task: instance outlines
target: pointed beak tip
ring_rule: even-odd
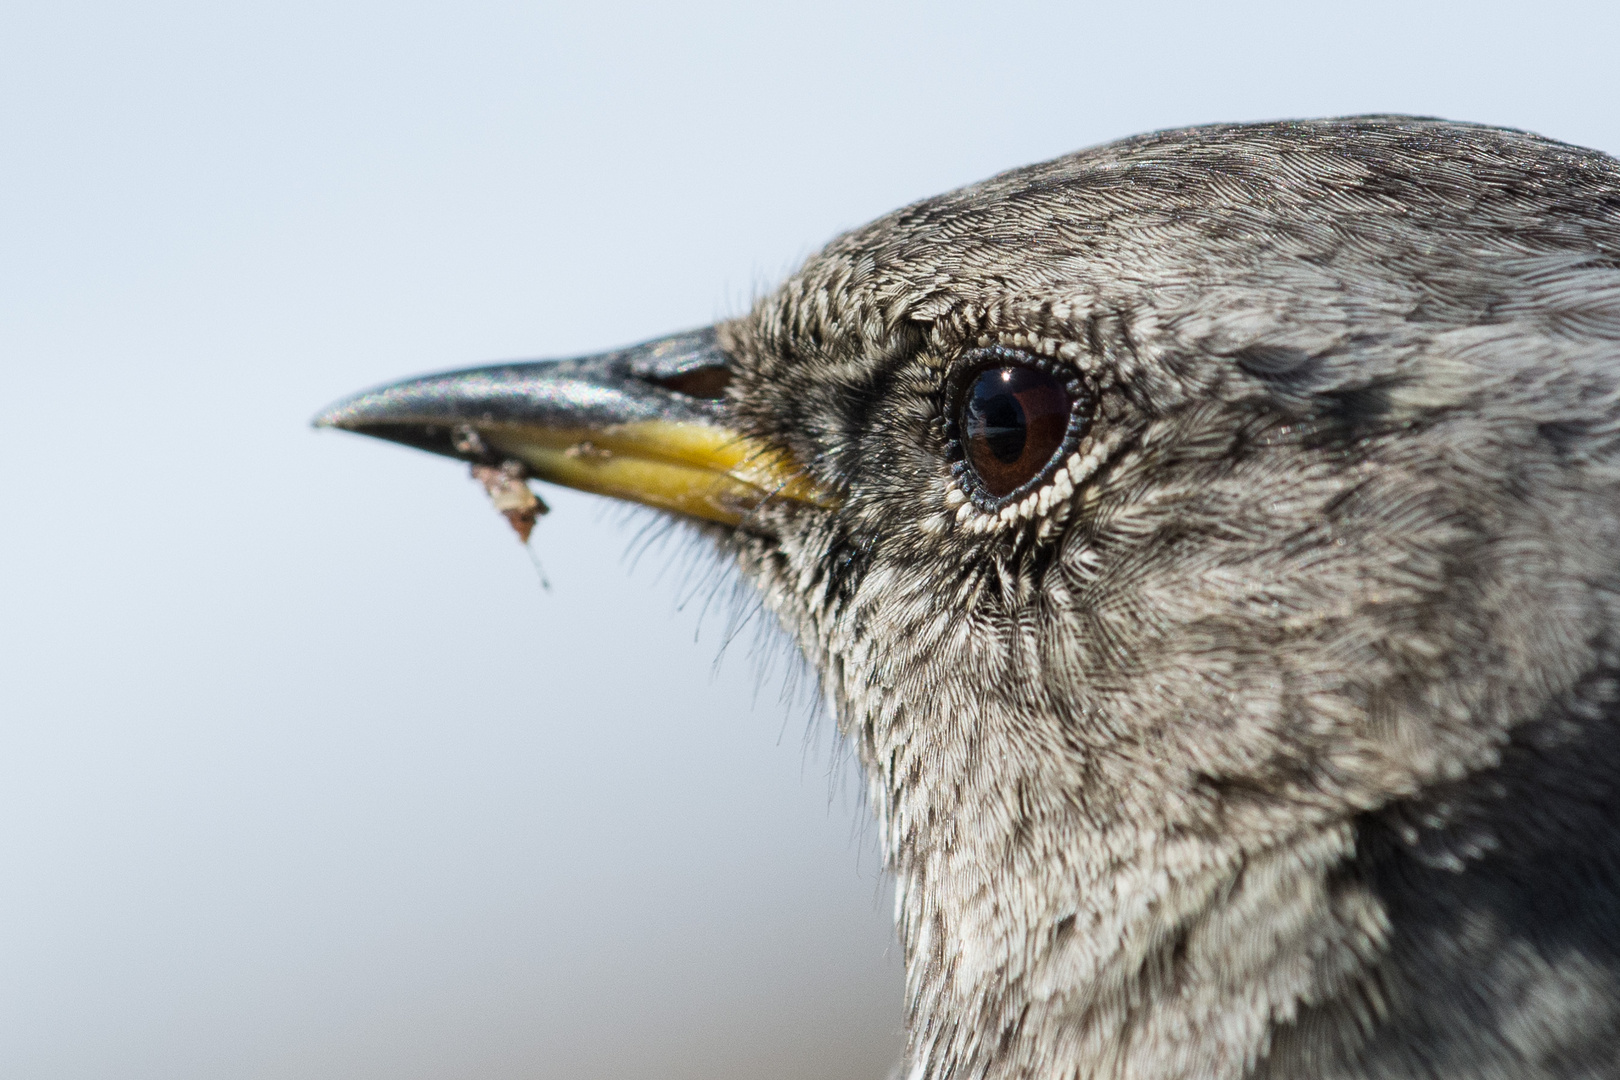
[[[317,429],[335,429],[351,431],[362,431],[374,410],[376,391],[369,391],[341,399],[317,413],[310,421],[311,427]]]

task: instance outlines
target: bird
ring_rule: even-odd
[[[409,379],[338,402],[316,422],[662,509],[713,545],[798,644],[861,765],[890,875],[906,969],[903,1080],[1620,1077],[1620,161],[1522,131],[1402,115],[1175,128],[1098,146],[920,201],[836,238],[738,318],[599,356],[490,366]]]

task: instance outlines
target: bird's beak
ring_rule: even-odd
[[[667,337],[613,353],[574,359],[508,364],[429,375],[389,385],[345,399],[317,416],[315,426],[350,430],[486,466],[518,461],[535,478],[735,527],[769,499],[826,507],[836,503],[832,494],[809,480],[790,457],[743,436],[730,425],[723,393],[730,376],[713,328]]]

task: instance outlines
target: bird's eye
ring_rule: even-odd
[[[988,350],[988,364],[971,369],[969,375],[958,384],[954,416],[947,432],[958,467],[977,502],[1001,504],[1043,481],[1077,442],[1084,423],[1079,407],[1083,393],[1078,378],[1036,358],[1008,350]]]

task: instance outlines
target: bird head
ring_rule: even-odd
[[[741,319],[596,358],[459,371],[398,384],[342,402],[318,421],[486,464],[515,459],[534,477],[655,505],[690,520],[726,552],[801,646],[864,765],[897,887],[897,915],[906,951],[913,1076],[1234,1075],[1327,1054],[1415,1053],[1407,976],[1420,934],[1474,916],[1506,939],[1534,907],[1455,884],[1543,872],[1615,887],[1588,857],[1615,822],[1615,608],[1620,360],[1620,167],[1602,155],[1503,130],[1393,117],[1166,131],[1057,159],[915,204],[837,239]],[[1478,978],[1490,957],[1422,962]]]

